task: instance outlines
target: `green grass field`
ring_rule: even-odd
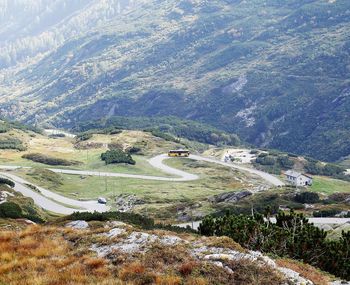
[[[167,215],[171,216],[177,205],[200,202],[203,206],[201,210],[210,212],[211,206],[207,199],[211,196],[230,191],[238,191],[244,189],[251,180],[245,174],[223,167],[208,163],[195,161],[184,159],[175,158],[166,160],[167,164],[200,176],[199,180],[187,182],[174,182],[158,181],[123,178],[81,176],[77,175],[65,175],[52,173],[51,175],[33,175],[34,169],[25,169],[17,170],[16,174],[35,184],[46,188],[62,195],[76,199],[96,199],[101,196],[105,197],[110,201],[122,194],[134,194],[145,202],[137,211],[145,209],[155,217]],[[114,210],[113,203],[110,204]]]
[[[69,159],[74,160],[80,161],[83,163],[79,165],[69,166],[52,166],[35,162],[19,157],[15,157],[15,159],[4,159],[0,154],[0,164],[7,165],[12,165],[25,167],[44,168],[72,169],[77,170],[86,170],[106,172],[117,172],[131,174],[136,174],[153,175],[167,177],[172,176],[162,171],[151,166],[148,162],[149,157],[141,155],[133,155],[133,159],[136,161],[136,165],[116,164],[106,165],[105,162],[100,159],[100,155],[106,150],[94,149],[96,150],[91,150],[87,153],[86,151],[77,151],[71,154]]]
[[[325,177],[318,176],[314,176],[314,181],[312,187],[310,187],[310,190],[321,193],[330,194],[337,192],[349,192],[350,194],[350,182],[343,181]]]
[[[99,147],[86,149],[82,150],[75,147],[75,140],[68,138],[60,138],[54,139],[39,135],[32,137],[23,132],[17,131],[12,134],[26,144],[28,150],[21,152],[13,150],[0,150],[0,164],[4,165],[43,168],[56,168],[82,170],[88,170],[106,172],[117,172],[131,174],[139,174],[160,176],[169,177],[170,175],[152,167],[147,160],[155,155],[167,152],[167,150],[177,147],[173,143],[165,141],[154,137],[147,133],[135,131],[128,131],[115,135],[94,135],[93,138],[86,142],[81,142],[82,145],[89,143],[99,145]],[[137,145],[142,148],[143,155],[133,155],[136,165],[117,164],[107,165],[100,158],[101,154],[107,150],[107,145],[112,143],[124,146],[132,146]],[[35,162],[21,157],[29,153],[38,153],[53,157],[81,162],[79,165],[69,166],[51,166]]]
[[[245,184],[235,179],[235,176],[244,181],[245,175],[238,172],[233,173],[230,169],[207,163],[192,161],[185,159],[168,159],[166,163],[192,173],[197,174],[201,177],[199,180],[187,182],[176,182],[158,181],[126,178],[81,176],[77,175],[54,174],[62,180],[54,185],[49,181],[29,174],[34,170],[20,170],[16,173],[35,184],[51,189],[68,197],[91,198],[95,198],[101,195],[108,197],[123,194],[136,194],[141,197],[156,203],[160,201],[171,200],[201,199],[225,191],[232,191],[241,189]]]

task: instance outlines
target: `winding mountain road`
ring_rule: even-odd
[[[93,211],[104,212],[109,210],[108,206],[97,203],[97,201],[81,201],[68,198],[38,186],[34,185],[38,191],[36,191],[27,185],[33,185],[33,184],[11,173],[5,172],[0,172],[0,176],[6,177],[16,183],[14,189],[27,197],[31,197],[35,203],[44,209],[53,212],[61,214],[70,214],[76,211]],[[50,168],[50,170],[56,173],[75,175],[97,176],[106,177],[120,177],[138,179],[177,182],[182,182],[191,181],[199,179],[199,176],[177,169],[171,167],[163,163],[164,160],[169,158],[166,154],[162,154],[150,159],[149,162],[152,166],[161,170],[164,172],[176,176],[174,177],[165,177],[157,176],[139,175],[120,173],[103,172],[79,170],[60,169]],[[271,175],[255,169],[245,167],[195,155],[191,155],[189,158],[193,160],[210,162],[247,172],[259,176],[273,186],[281,186],[285,184],[277,178]],[[23,168],[19,166],[0,166],[0,169],[7,170],[13,170]]]
[[[96,201],[82,201],[71,199],[55,193],[44,188],[35,185],[15,175],[8,173],[0,173],[0,176],[7,178],[15,182],[14,190],[21,193],[26,197],[29,197],[33,199],[35,204],[44,209],[55,213],[67,215],[71,214],[74,212],[81,212],[90,211],[105,212],[109,210],[108,206],[101,204]],[[36,191],[27,185],[32,185],[36,187],[37,191]]]

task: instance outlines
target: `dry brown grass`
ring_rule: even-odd
[[[86,255],[81,255],[63,238],[64,232],[70,230],[47,227],[32,226],[20,232],[1,232],[0,241],[0,282],[9,285],[15,284],[28,285],[46,284],[50,285],[73,284],[96,284],[98,280],[103,279],[104,284],[121,284],[119,280],[114,278],[109,270],[107,261]]]
[[[103,259],[95,257],[89,248],[99,234],[107,229],[101,230],[97,227],[91,230],[80,231],[68,228],[49,226],[30,226],[23,230],[0,232],[0,284],[13,285],[62,285],[67,284],[88,285],[93,284],[110,285],[119,284],[142,285],[152,284],[167,285],[208,285],[212,284],[253,285],[280,285],[283,280],[279,273],[267,266],[263,267],[249,261],[230,262],[226,261],[225,264],[232,269],[233,273],[206,261],[200,261],[190,256],[189,250],[187,245],[166,246],[158,242],[151,245],[147,250],[129,254],[116,250]],[[290,268],[302,273],[303,276],[321,285],[326,284],[319,281],[324,279],[318,276],[319,272],[306,270],[308,274],[303,274],[303,267],[299,264],[284,260],[280,260],[278,265]],[[206,239],[201,240],[211,246],[217,246],[241,250],[231,239],[226,238]],[[310,276],[311,271],[314,276]]]
[[[188,261],[190,262],[186,262],[182,264],[181,264],[178,270],[183,276],[187,276],[191,275],[194,270],[198,265],[197,263],[193,261]]]
[[[180,285],[182,284],[182,280],[181,278],[177,276],[170,275],[168,276],[160,276],[156,278],[156,284],[159,285]]]
[[[208,237],[205,239],[205,243],[207,246],[214,247],[218,247],[225,248],[241,252],[246,252],[247,250],[245,249],[239,244],[232,239],[228,237],[223,236],[221,237]]]
[[[235,281],[231,284],[242,285],[279,285],[285,283],[283,275],[272,268],[268,266],[260,266],[253,262],[248,260],[242,260],[240,261],[230,261],[229,266],[233,271],[233,275],[232,280]]]
[[[201,277],[193,277],[193,278],[191,277],[190,279],[189,277],[185,283],[185,285],[209,285],[208,281],[205,279]]]
[[[314,267],[310,265],[299,262],[294,260],[288,259],[277,259],[276,262],[278,266],[288,268],[300,273],[301,276],[312,281],[315,285],[327,285],[331,282],[331,278],[324,273]]]
[[[154,284],[157,277],[154,273],[147,271],[144,265],[138,262],[134,262],[126,265],[120,270],[119,274],[119,278],[124,281],[130,282],[130,284],[142,285],[153,284]]]

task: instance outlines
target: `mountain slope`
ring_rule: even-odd
[[[22,230],[9,230],[4,220],[4,229],[0,229],[1,234],[0,245],[2,249],[0,257],[0,282],[11,285],[20,283],[28,285],[41,284],[52,284],[53,280],[60,284],[162,284],[166,285],[189,284],[245,284],[250,285],[309,284],[331,284],[332,279],[315,268],[295,261],[284,259],[274,260],[258,252],[246,250],[231,239],[226,237],[199,237],[188,233],[174,232],[154,229],[149,220],[139,215],[121,215],[128,223],[137,224],[133,226],[119,221],[95,221],[87,222],[82,220],[64,221],[52,222],[47,225],[21,226]]]
[[[83,35],[91,29],[100,26],[103,22],[115,17],[126,11],[131,10],[134,6],[134,1],[130,0],[110,0],[106,1],[86,0],[75,0],[71,1],[61,0],[52,1],[48,0],[33,1],[29,0],[5,0],[0,3],[0,49],[1,53],[0,58],[0,69],[13,66],[26,61],[31,57],[40,57],[58,47],[71,38]]]
[[[309,155],[324,160],[336,160],[350,154],[350,146],[347,142],[350,136],[350,83],[347,75],[350,68],[350,42],[349,27],[350,4],[347,0],[329,1],[318,0],[258,1],[196,1],[184,0],[149,1],[140,5],[135,1],[133,9],[103,21],[88,32],[65,41],[55,50],[40,60],[13,73],[5,70],[0,91],[1,114],[32,123],[47,122],[66,127],[73,127],[77,122],[114,116],[166,116],[171,115],[204,122],[227,131],[238,133],[242,138],[251,143]],[[105,5],[112,3],[106,0]]]

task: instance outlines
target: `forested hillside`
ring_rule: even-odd
[[[103,23],[117,16],[125,11],[133,7],[133,0],[110,0],[106,1],[86,0],[58,0],[54,1],[50,0],[2,0],[0,4],[0,69],[13,66],[19,63],[27,61],[30,57],[41,56],[51,51],[73,37],[83,35],[91,29],[98,27]]]
[[[348,75],[350,71],[350,2],[346,0],[329,1],[323,0],[295,0],[277,1],[203,0],[133,1],[121,11],[117,9],[119,1],[96,1],[76,1],[75,9],[66,14],[73,15],[56,25],[59,36],[66,28],[71,31],[62,41],[58,40],[53,44],[54,48],[29,64],[11,70],[3,69],[0,90],[1,114],[35,124],[51,123],[57,126],[72,127],[79,122],[115,116],[174,116],[203,122],[226,131],[239,134],[242,139],[250,143],[308,155],[319,159],[333,161],[350,154],[350,122],[349,118],[350,100],[350,84]],[[84,17],[92,6],[95,17]],[[6,27],[4,31],[17,31]],[[25,31],[35,35],[34,30]],[[15,62],[11,56],[10,66]],[[7,22],[3,15],[0,21]]]

